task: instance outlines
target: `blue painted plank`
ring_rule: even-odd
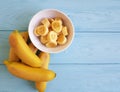
[[[54,91],[59,90],[57,91],[64,92],[62,91],[69,92],[67,91],[72,92],[76,92],[74,91],[83,92],[119,92],[120,90],[120,84],[119,86],[120,80],[119,81],[120,76],[119,69],[119,65],[114,65],[116,66],[112,65],[79,65],[75,64],[77,65],[63,65],[59,66],[61,65],[52,66],[52,69],[56,71],[57,72],[57,76],[56,80],[53,81],[53,86],[51,86],[53,90]],[[62,86],[58,88],[54,86],[59,86],[60,83],[61,85]],[[63,87],[62,85],[63,83]]]
[[[120,33],[76,33],[75,38],[71,46],[64,52],[56,54],[50,57],[52,58],[51,62],[58,63],[78,63],[82,64],[87,63],[120,63],[120,45],[119,40],[120,40],[119,36],[120,38]]]
[[[49,8],[53,8],[61,10],[65,12],[70,17],[73,22],[75,26],[76,31],[119,31],[120,27],[119,25],[120,23],[120,16],[119,18],[120,12],[120,1],[118,0],[97,0],[79,0],[75,1],[63,0],[55,2],[54,0],[44,0],[44,2],[40,0],[36,0],[32,1],[33,0],[27,0],[23,1],[25,3],[21,3],[22,1],[20,0],[2,0],[0,4],[0,30],[11,30],[16,29],[23,30],[27,30],[29,22],[33,15],[39,11],[43,9]]]
[[[120,41],[119,43],[120,37],[120,33],[76,33],[73,42],[69,48],[63,52],[56,54],[51,54],[51,63],[72,63],[70,64],[75,63],[83,64],[86,63],[120,63]],[[3,60],[8,58],[9,48],[8,37],[10,33],[10,31],[0,31],[0,37],[1,35],[0,42],[0,62],[1,64]]]
[[[119,27],[120,23],[120,18],[119,13],[120,15],[120,10],[116,10],[112,11],[85,11],[75,14],[77,13],[73,13],[72,15],[72,12],[69,16],[71,19],[74,25],[76,33],[77,32],[110,32],[108,31],[112,32],[116,32],[118,31],[119,33],[120,29],[120,25]]]
[[[47,86],[46,92],[56,92],[54,91],[61,92],[89,92],[120,92],[120,84],[119,86],[120,80],[119,81],[120,75],[120,65],[59,65],[55,64],[57,65],[50,65],[50,69],[51,69],[57,73],[57,74],[56,78],[52,81],[49,82]],[[0,92],[36,92],[36,91],[35,87],[34,82],[26,81],[15,77],[10,74],[4,66],[5,65],[0,65]]]
[[[10,47],[9,44],[8,39],[10,32],[11,31],[0,31],[0,40],[1,38],[0,43],[0,64],[3,64],[3,60],[8,59],[8,56],[9,54],[8,55]]]

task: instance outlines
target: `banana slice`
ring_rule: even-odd
[[[50,31],[47,36],[47,38],[49,42],[53,42],[57,40],[57,33],[53,31]]]
[[[63,35],[67,36],[68,35],[68,31],[66,26],[65,25],[62,29],[62,31]]]
[[[53,21],[51,25],[53,30],[57,33],[61,32],[62,28],[62,25],[60,21],[54,20],[56,21]]]
[[[62,25],[62,19],[58,17],[56,17],[55,20],[60,22]]]
[[[56,41],[52,41],[47,43],[46,42],[46,47],[52,48],[57,46],[57,42]]]
[[[50,25],[50,23],[48,19],[46,18],[42,20],[41,23],[46,26],[49,27]]]
[[[59,45],[62,45],[66,43],[67,42],[67,38],[62,34],[61,33],[58,37],[57,42]]]
[[[47,35],[43,36],[42,37],[41,35],[40,40],[42,44],[46,44],[48,42],[47,37]]]
[[[45,25],[41,25],[37,27],[36,27],[34,31],[34,34],[37,36],[45,36],[48,32],[48,27],[45,26]]]

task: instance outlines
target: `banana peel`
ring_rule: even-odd
[[[50,54],[49,53],[41,52],[38,56],[40,57],[43,62],[42,67],[43,68],[48,69],[49,64],[50,60]],[[47,86],[47,82],[41,82],[37,81],[39,82],[35,82],[36,86],[36,89],[40,92],[45,92],[45,90]]]
[[[55,78],[56,74],[51,70],[45,69],[41,67],[40,68],[36,68],[28,66],[23,63],[19,62],[14,62],[16,61],[12,62],[5,60],[4,63],[6,66],[9,72],[15,76],[19,78],[26,79],[24,80],[37,81],[44,82],[49,81]]]
[[[48,69],[49,64],[50,60],[50,54],[48,53],[38,51],[37,48],[36,49],[32,43],[28,43],[28,38],[29,40],[28,33],[26,30],[25,32],[21,32],[21,35],[25,42],[26,42],[33,53],[37,53],[38,52],[36,51],[41,52],[36,55],[41,59],[42,63],[41,67],[47,69]],[[17,56],[12,48],[10,48],[9,57],[9,62],[7,61],[5,61],[6,63],[5,62],[6,66],[9,66],[9,63],[10,65],[12,61],[20,61],[20,58]],[[47,83],[46,80],[44,83],[42,79],[42,82],[37,80],[35,81],[34,79],[33,82],[34,80],[36,85],[36,89],[40,92],[45,92],[46,87]],[[56,75],[54,72],[54,76],[53,79],[54,79]],[[23,79],[25,79],[24,77]],[[52,81],[52,78],[51,79]]]
[[[8,60],[11,61],[20,61],[19,57],[16,55],[12,47],[11,49],[10,47],[9,56]],[[28,32],[26,31],[24,32],[22,32],[20,33],[26,43],[27,43],[27,41],[29,37],[28,36]]]
[[[41,67],[42,63],[41,59],[34,54],[30,49],[22,37],[18,31],[14,31],[10,34],[9,39],[9,41],[10,45],[13,49],[16,55],[26,64],[33,67]]]

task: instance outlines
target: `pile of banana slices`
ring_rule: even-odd
[[[64,45],[67,41],[67,37],[69,33],[68,30],[67,26],[65,26],[61,18],[55,17],[57,18],[44,18],[40,23],[34,30],[34,34],[39,38],[40,42],[46,46],[47,47],[51,48],[55,47],[59,45]]]

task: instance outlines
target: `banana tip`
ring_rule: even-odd
[[[10,63],[9,62],[5,60],[3,63],[6,65]]]
[[[55,79],[57,75],[56,72],[54,77]]]

